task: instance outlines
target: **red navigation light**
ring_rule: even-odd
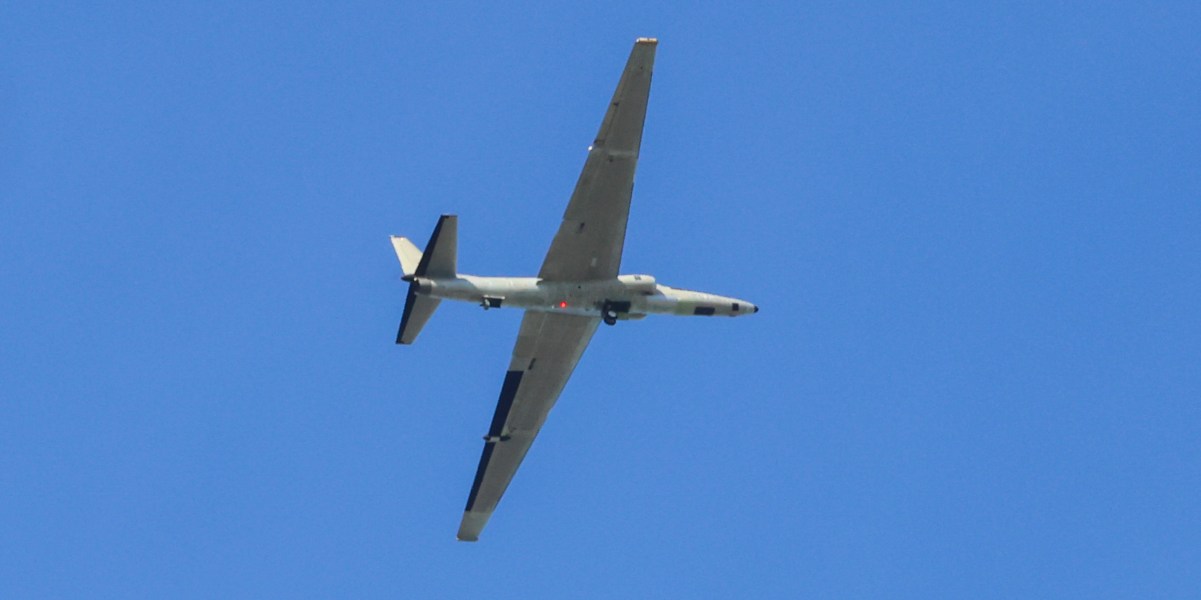
[[[566,301],[562,301],[559,303],[559,307],[561,308],[565,308],[567,307],[567,303]]]

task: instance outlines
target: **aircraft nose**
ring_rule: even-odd
[[[730,314],[733,316],[745,315],[759,312],[759,307],[753,303],[742,301],[731,303],[730,310]]]
[[[754,305],[753,312],[755,313],[759,312],[759,307],[756,305]]]

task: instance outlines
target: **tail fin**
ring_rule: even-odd
[[[422,252],[407,238],[392,235],[391,240],[405,276],[410,277],[414,275],[422,257]]]
[[[415,277],[452,278],[457,275],[457,215],[442,215],[439,220],[423,253],[418,251],[411,241],[405,238],[393,236],[392,242],[405,274],[410,283],[404,310],[396,340],[397,344],[412,344],[440,303],[440,299],[419,294]]]

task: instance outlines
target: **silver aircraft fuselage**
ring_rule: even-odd
[[[453,278],[434,278],[416,277],[406,278],[416,283],[416,293],[436,298],[469,302],[488,308],[512,307],[532,311],[602,318],[611,323],[616,320],[640,319],[649,314],[663,314],[689,316],[740,316],[757,312],[758,308],[753,304],[741,299],[659,285],[651,275],[624,275],[608,280],[572,282],[552,282],[533,277],[484,277],[460,274]]]

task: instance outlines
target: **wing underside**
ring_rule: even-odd
[[[457,538],[466,541],[475,541],[504,493],[574,369],[596,329],[600,319],[568,315],[527,312],[522,322],[510,365],[507,372],[470,493]]]
[[[643,38],[636,42],[578,180],[560,226],[546,256],[538,276],[549,281],[577,281],[607,279],[618,275],[649,94],[657,40]]]
[[[553,240],[538,276],[546,281],[583,281],[616,278],[620,265],[637,161],[639,153],[657,42],[652,39],[637,39],[569,202],[560,227]],[[570,315],[527,312],[522,324],[472,486],[458,534],[460,540],[475,541],[495,509],[596,330],[600,319]]]

